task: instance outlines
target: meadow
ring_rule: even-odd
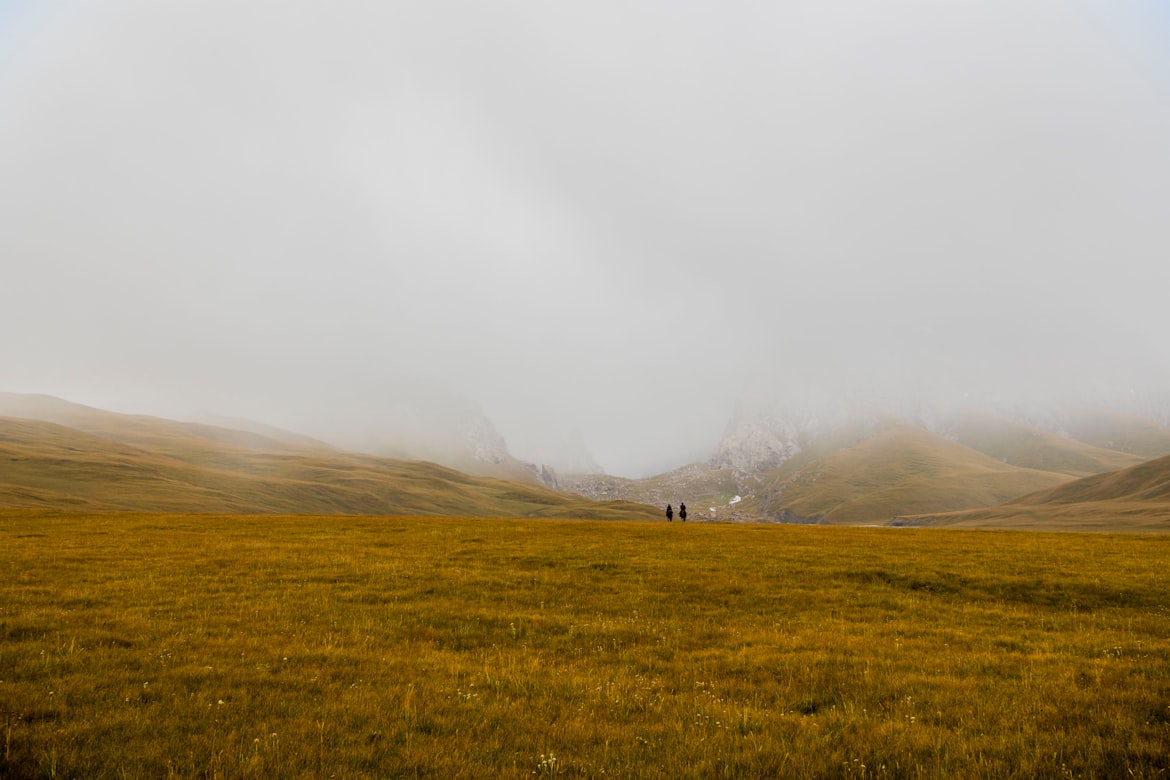
[[[913,529],[488,519],[46,513],[0,512],[0,775],[7,778],[750,777],[1137,777],[1170,777],[1170,536]]]

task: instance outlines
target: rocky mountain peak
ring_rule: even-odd
[[[716,469],[728,469],[737,475],[745,475],[757,473],[778,467],[801,451],[798,427],[791,422],[769,415],[748,417],[738,409],[721,441],[708,461],[710,467]]]

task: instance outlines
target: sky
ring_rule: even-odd
[[[115,410],[178,416],[209,410],[320,434],[333,425],[354,427],[408,386],[466,399],[481,408],[519,457],[536,459],[549,442],[575,431],[609,472],[638,477],[707,456],[744,396],[879,398],[987,394],[1056,397],[1170,384],[1170,14],[1159,0],[778,0],[774,2],[379,2],[86,0],[0,3],[0,390],[47,393]]]

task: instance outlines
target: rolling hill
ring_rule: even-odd
[[[182,422],[152,416],[122,414],[71,402],[48,395],[0,393],[0,416],[31,419],[54,423],[117,442],[197,461],[202,457],[217,453],[225,446],[276,452],[334,451],[333,447],[321,441],[268,426],[250,425],[254,430],[210,424]]]
[[[29,415],[0,417],[0,507],[101,510],[321,514],[452,514],[476,516],[573,517],[646,519],[658,517],[655,509],[626,502],[596,502],[534,485],[471,476],[436,464],[348,453],[274,431],[271,435],[144,416],[122,415],[45,397],[6,396],[0,407]],[[33,418],[34,413],[55,417],[54,421]]]
[[[584,477],[563,481],[563,487],[590,497],[620,498],[658,505],[686,499],[696,520],[715,519],[742,522],[884,523],[906,515],[991,507],[1023,495],[1089,475],[1116,470],[1141,463],[1141,455],[1094,445],[990,411],[951,415],[928,426],[872,410],[823,424],[802,426],[782,421],[736,427],[712,460],[651,478],[630,481],[611,477]],[[1158,426],[1148,422],[1143,426],[1121,415],[1133,435],[1125,441],[1143,441],[1156,449],[1160,440]],[[744,464],[763,463],[782,452],[782,464],[761,472],[744,471]],[[1077,418],[1097,420],[1102,430],[1125,432],[1126,426],[1112,427],[1104,416]],[[727,503],[735,494],[746,497],[741,503]]]
[[[1062,432],[1071,438],[1097,447],[1131,453],[1146,459],[1159,457],[1170,454],[1170,429],[1153,420],[1125,412],[1101,408],[1083,408],[1072,410],[1064,414],[1061,423]]]
[[[761,476],[760,490],[745,502],[744,511],[753,511],[762,516],[792,522],[816,522],[850,524],[883,524],[900,515],[939,512],[995,505],[1020,495],[1055,486],[1071,479],[1065,474],[1011,465],[954,441],[908,425],[889,422],[853,444],[812,460],[797,459]]]
[[[483,438],[481,456],[463,450],[469,442],[450,440],[446,449],[433,441],[426,445],[417,433],[408,441],[374,425],[361,436],[352,433],[341,438],[357,446],[341,448],[316,438],[251,421],[210,416],[208,422],[184,422],[143,415],[127,415],[74,403],[48,395],[0,393],[0,415],[49,421],[125,443],[191,460],[210,455],[212,466],[219,454],[214,444],[231,444],[246,448],[277,452],[326,451],[356,452],[397,460],[427,460],[473,475],[549,486],[537,466],[522,462],[508,454],[506,446],[492,428],[480,429],[475,425],[491,425],[472,416],[468,436]]]
[[[1092,444],[1073,438],[1023,424],[1003,416],[987,414],[959,416],[947,425],[945,433],[958,442],[1010,465],[1076,476],[1085,476],[1121,469],[1141,462],[1150,456]],[[1135,436],[1133,440],[1152,448],[1156,455],[1158,439],[1156,429],[1148,423],[1141,429],[1145,437]],[[1099,441],[1112,443],[1108,438],[1098,437]]]
[[[1048,490],[1025,496],[1015,503],[1024,504],[1068,504],[1103,501],[1144,502],[1158,504],[1170,504],[1170,455],[1141,463],[1119,471],[1091,476]]]
[[[1034,530],[1151,531],[1170,531],[1170,455],[1113,472],[1086,477],[1053,488],[1035,492],[991,508],[951,513],[924,515],[905,518],[907,524],[1013,528]]]

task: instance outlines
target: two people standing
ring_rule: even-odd
[[[680,503],[679,512],[679,517],[684,523],[687,519],[687,515],[685,503]],[[666,515],[668,522],[672,522],[674,514],[672,506],[669,503],[666,508]]]

